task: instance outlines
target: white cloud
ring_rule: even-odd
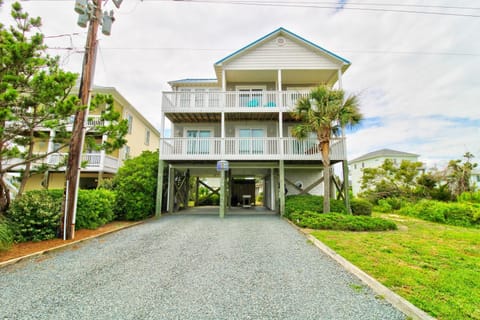
[[[116,19],[109,37],[100,35],[100,49],[97,61],[95,80],[97,84],[115,87],[151,121],[158,126],[162,90],[169,90],[167,81],[184,78],[214,78],[213,63],[281,26],[351,61],[352,65],[344,75],[343,84],[346,91],[361,93],[362,111],[366,117],[378,119],[374,127],[363,128],[350,135],[348,144],[350,158],[381,148],[390,148],[417,153],[430,162],[458,158],[466,151],[473,152],[480,159],[480,131],[478,123],[470,120],[480,120],[480,43],[477,39],[480,28],[480,18],[345,10],[259,6],[247,6],[169,1],[150,1],[130,0],[124,1],[120,10],[116,10]],[[71,1],[38,1],[21,2],[32,16],[42,15],[44,25],[41,30],[47,35],[81,33],[70,37],[46,39],[50,47],[72,47],[83,50],[86,30],[76,26],[77,17]],[[50,51],[63,56],[64,68],[80,73],[82,53],[67,51]],[[7,0],[0,12],[0,21],[6,21],[12,0]],[[456,6],[472,6],[472,1],[455,1]],[[466,55],[451,55],[438,53],[463,53]],[[109,9],[113,8],[112,2],[107,2]],[[462,13],[479,13],[471,10]],[[448,0],[438,3],[448,5]],[[410,3],[424,3],[418,0]]]

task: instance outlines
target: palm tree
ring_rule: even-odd
[[[344,127],[352,127],[358,124],[362,120],[363,116],[359,110],[358,96],[352,95],[345,99],[345,94],[343,90],[335,90],[325,86],[319,86],[311,91],[309,95],[298,100],[293,115],[295,119],[302,123],[293,128],[292,135],[299,139],[304,139],[314,132],[317,136],[322,157],[324,180],[324,197],[323,212],[326,213],[330,212],[330,142],[332,136],[340,136]]]

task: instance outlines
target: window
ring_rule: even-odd
[[[128,127],[128,133],[131,134],[132,132],[133,120],[133,116],[129,114],[127,115]]]
[[[127,145],[125,145],[124,152],[124,159],[129,159],[130,157],[130,147]]]
[[[147,129],[145,131],[145,145],[147,145],[147,147],[150,143],[150,131],[151,130]]]
[[[187,130],[187,136],[188,140],[187,145],[187,154],[209,154],[210,145],[210,141],[211,131],[209,130]]]

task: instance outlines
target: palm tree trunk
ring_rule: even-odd
[[[330,165],[329,150],[330,152],[329,145],[329,141],[324,140],[320,142],[320,147],[322,156],[322,160],[324,168],[323,172],[324,180],[324,191],[323,212],[325,213],[329,213],[330,211],[330,183],[331,179],[330,174]]]

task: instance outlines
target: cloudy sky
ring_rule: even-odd
[[[476,161],[480,163],[480,4],[478,0],[442,0],[420,1],[382,0],[268,1],[202,0],[184,1],[162,0],[124,0],[119,10],[114,7],[112,0],[108,0],[103,6],[109,10],[114,9],[116,18],[110,36],[99,35],[100,44],[95,77],[95,84],[115,87],[155,125],[159,126],[162,91],[169,91],[168,81],[186,78],[215,78],[213,63],[278,28],[282,27],[351,61],[352,65],[344,75],[343,84],[346,91],[360,95],[365,120],[362,126],[348,135],[349,159],[383,147],[420,154],[422,161],[443,166],[447,160],[460,158],[468,151],[476,155]],[[60,55],[63,68],[80,74],[86,31],[76,25],[77,16],[73,9],[74,0],[31,0],[20,2],[32,16],[41,16],[43,20],[42,32],[46,35],[50,54]],[[6,0],[0,11],[0,21],[7,24],[11,1]]]

